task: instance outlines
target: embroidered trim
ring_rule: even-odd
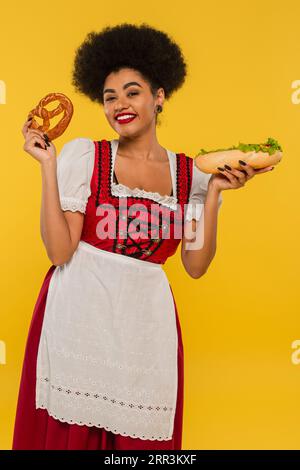
[[[85,214],[86,206],[86,202],[82,201],[82,200],[70,197],[61,197],[60,199],[61,207],[63,211],[69,210],[73,212],[78,211],[79,211]]]
[[[150,199],[161,204],[170,208],[171,209],[176,210],[177,206],[177,199],[173,196],[167,196],[169,195],[164,196],[156,192],[150,192],[137,188],[132,189],[120,183],[113,182],[111,185],[111,190],[112,194],[118,197],[134,197]]]
[[[100,163],[101,147],[101,141],[99,142],[94,142],[95,144],[95,157],[94,168],[94,172],[95,174],[97,170],[97,184],[96,203],[96,208],[99,204],[99,202],[101,183],[101,167]]]
[[[58,416],[55,414],[50,412],[44,404],[41,404],[36,407],[38,408],[47,410],[47,413],[52,417],[56,419],[61,422],[69,424],[75,424],[83,426],[102,428],[109,432],[126,437],[131,437],[137,439],[148,440],[155,441],[153,440],[163,441],[167,441],[172,439],[172,436],[168,437],[169,438],[155,437],[138,436],[137,437],[135,433],[131,434],[124,432],[117,432],[117,430],[100,424],[86,423],[81,422],[83,421],[78,421],[70,419],[68,420]]]
[[[127,403],[111,398],[111,399],[105,395],[101,395],[97,393],[84,392],[76,391],[70,387],[56,386],[50,383],[50,379],[47,377],[37,377],[37,379],[49,387],[49,386],[56,392],[61,392],[81,398],[101,400],[108,401],[114,404],[120,405],[122,407],[130,407],[131,409],[135,408],[137,410],[147,410],[151,412],[172,411],[173,408],[154,406],[149,405],[149,406],[140,404],[135,406],[131,403]],[[118,431],[115,429],[105,426],[100,423],[85,422],[78,420],[68,419],[51,412],[45,403],[41,402],[43,400],[38,400],[36,403],[36,408],[44,409],[47,410],[48,414],[59,421],[71,424],[83,425],[91,427],[103,428],[107,431],[124,436],[128,436],[145,440],[156,440],[163,441],[172,439],[172,436],[164,437],[147,436],[143,435],[141,436],[134,433],[129,433]]]
[[[128,235],[127,239],[115,237],[112,244],[112,252],[133,257],[142,260],[151,260],[154,253],[159,251],[164,245],[165,238],[160,235],[160,229],[167,230],[175,230],[175,225],[183,225],[185,212],[185,206],[188,202],[192,183],[192,169],[193,159],[187,156],[183,153],[173,154],[168,152],[170,160],[172,172],[173,194],[164,196],[157,192],[151,192],[136,188],[132,189],[120,183],[115,182],[113,176],[113,158],[114,142],[109,140],[103,139],[99,141],[95,141],[95,155],[94,170],[92,182],[92,190],[95,195],[96,208],[101,203],[108,203],[113,204],[117,211],[116,229],[119,233],[119,225],[123,217],[119,211],[120,198],[126,197],[129,199],[128,204],[139,202],[143,203],[146,207],[146,213],[155,201],[160,206],[162,210],[168,212],[168,219],[167,226],[163,219],[164,215],[159,213],[158,230],[157,236],[155,233],[154,239],[148,238],[149,242],[138,243],[131,237],[126,228]],[[180,242],[180,238],[172,241],[172,248],[170,255],[175,253],[176,247]],[[142,227],[141,231],[148,233],[147,223],[145,223],[146,227]],[[125,235],[121,229],[121,236]],[[164,262],[159,260],[160,264],[164,264]]]
[[[203,208],[203,204],[201,203],[189,202],[192,185],[192,183],[194,175],[194,166],[193,168],[194,160],[190,157],[186,156],[187,181],[187,188],[185,212],[185,219],[186,221],[190,221],[193,219],[197,219],[195,220],[199,221],[202,213]]]
[[[190,157],[187,157],[186,155],[187,161],[187,179],[188,177],[187,184],[187,202],[188,202],[190,195],[192,184],[192,178],[191,174],[193,170],[192,169],[192,163],[194,163],[190,161]]]
[[[143,190],[136,188],[132,189],[120,183],[116,184],[113,180],[113,163],[114,163],[112,147],[112,141],[108,141],[109,151],[109,161],[108,184],[108,191],[110,196],[119,197],[127,197],[139,199],[145,199],[151,201],[151,200],[169,208],[176,211],[177,207],[178,199],[178,193],[176,188],[176,193],[177,197],[168,195],[162,195],[157,192],[151,192]],[[175,183],[174,185],[177,189],[177,163],[176,161],[175,176]],[[171,164],[169,159],[170,172],[171,170]],[[168,153],[168,159],[169,157],[169,151]],[[177,160],[177,153],[176,158]]]
[[[131,408],[131,409],[135,408],[141,410],[145,408],[150,411],[163,411],[165,412],[169,410],[171,411],[174,409],[171,407],[169,408],[165,406],[163,407],[152,405],[154,406],[142,404],[135,405],[131,403],[126,403],[122,401],[119,401],[114,398],[109,398],[105,395],[101,395],[97,393],[85,392],[75,391],[69,388],[65,388],[61,386],[56,386],[50,383],[50,387],[55,390],[60,392],[64,392],[68,394],[68,395],[72,394],[78,396],[82,396],[94,398],[97,400],[99,399],[107,400],[114,404],[119,405]],[[50,379],[47,377],[38,377],[43,382],[50,382]]]

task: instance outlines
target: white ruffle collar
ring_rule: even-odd
[[[176,154],[167,149],[166,148],[169,159],[173,191],[173,195],[162,195],[157,192],[151,192],[135,187],[137,188],[132,189],[120,183],[114,183],[113,178],[114,168],[116,155],[119,143],[119,139],[114,139],[111,141],[112,151],[112,162],[110,170],[110,175],[111,191],[114,196],[121,197],[128,197],[132,196],[141,198],[150,199],[156,202],[173,210],[177,210],[177,181]]]

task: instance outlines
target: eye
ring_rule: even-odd
[[[129,92],[128,95],[137,95],[140,93],[136,92]],[[106,101],[110,101],[115,98],[113,97],[111,97],[106,100]]]

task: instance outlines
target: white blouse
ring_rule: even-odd
[[[88,200],[91,193],[90,184],[94,166],[95,150],[93,140],[88,138],[75,138],[65,144],[57,158],[57,175],[60,200],[62,210],[78,211],[85,213]],[[170,165],[173,188],[173,196],[162,195],[157,192],[151,192],[136,188],[132,189],[120,183],[113,182],[113,169],[111,172],[111,189],[113,194],[120,197],[135,196],[152,200],[175,210],[177,202],[176,186],[176,153],[167,149]],[[208,184],[212,174],[203,173],[196,165],[194,160],[192,185],[185,219],[189,221],[193,219],[199,220],[202,212],[206,197]],[[112,167],[114,168],[119,139],[112,139],[112,156],[113,162]],[[223,202],[222,196],[220,192],[218,202],[218,210]]]

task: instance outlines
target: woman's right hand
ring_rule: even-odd
[[[23,149],[41,163],[52,159],[56,160],[56,149],[53,143],[49,140],[49,146],[47,146],[45,138],[43,136],[43,132],[37,129],[30,129],[31,122],[32,121],[28,119],[24,124],[22,128],[22,132],[25,139],[25,143],[24,144]],[[35,146],[36,143],[40,144],[42,148]]]

